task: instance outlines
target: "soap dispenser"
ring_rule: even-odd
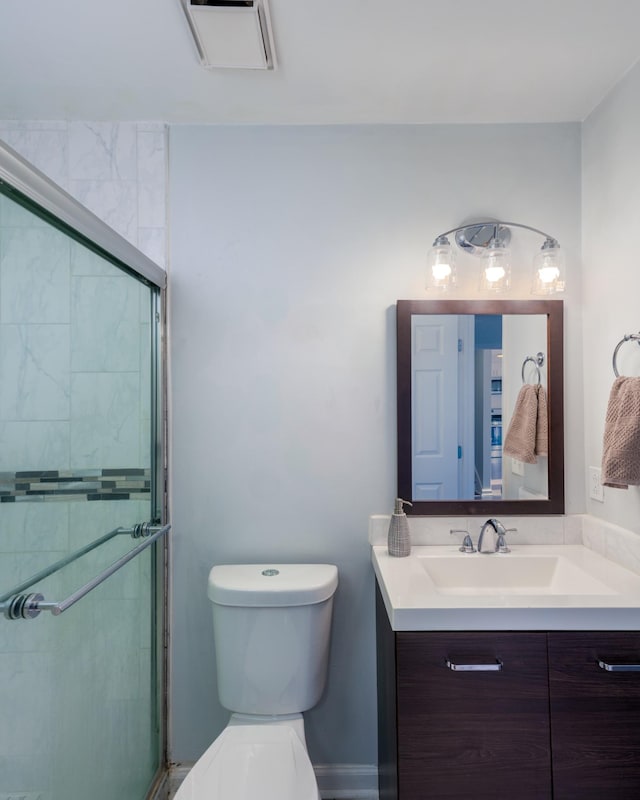
[[[394,511],[391,517],[388,535],[388,551],[390,556],[399,557],[405,557],[410,555],[411,549],[410,535],[407,517],[403,509],[404,504],[412,506],[411,503],[400,498],[396,498]]]

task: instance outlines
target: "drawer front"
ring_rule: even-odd
[[[554,792],[554,800],[601,800],[605,798],[640,798],[640,634],[635,632],[590,632],[549,632],[549,670]]]
[[[494,800],[550,800],[551,792],[546,633],[483,632],[461,633],[402,633],[397,634],[398,787],[400,800],[427,800],[431,798],[490,798]]]

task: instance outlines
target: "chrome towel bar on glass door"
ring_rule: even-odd
[[[59,615],[77,602],[169,531],[172,525],[155,526],[150,523],[141,523],[131,528],[117,528],[37,574],[13,589],[9,594],[0,598],[0,611],[8,619],[33,619],[43,610],[48,610],[54,615]],[[41,580],[51,575],[112,538],[123,534],[138,538],[145,538],[142,542],[112,564],[90,581],[62,601],[46,601],[43,595],[38,593],[23,595],[19,594]]]

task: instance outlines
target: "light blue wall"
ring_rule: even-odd
[[[637,333],[640,329],[640,269],[638,265],[638,235],[640,212],[640,65],[636,65],[583,124],[583,223],[584,311],[585,442],[587,465],[599,466],[602,455],[602,434],[609,392],[613,380],[612,355],[614,348],[625,333]],[[636,487],[627,490],[605,489],[605,503],[587,500],[590,513],[640,534],[640,492]],[[618,364],[621,374],[640,375],[640,348],[635,344],[626,343],[620,350]]]
[[[424,297],[425,255],[436,234],[473,217],[495,216],[552,231],[567,250],[569,290],[566,296],[568,511],[584,509],[580,288],[580,125],[512,125],[508,126],[174,127],[170,130],[173,541],[172,758],[195,761],[221,729],[229,716],[217,704],[207,574],[213,563],[260,561],[331,561],[340,570],[328,691],[318,708],[308,714],[308,741],[313,763],[376,763],[375,657],[372,577],[367,540],[367,515],[390,512],[395,491],[395,300]],[[539,240],[513,237],[520,268],[511,297],[529,297],[530,257]],[[464,284],[460,296],[475,297],[476,278]]]

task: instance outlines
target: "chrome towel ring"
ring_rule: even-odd
[[[540,385],[541,381],[541,376],[540,367],[544,364],[545,358],[544,354],[542,352],[538,352],[535,357],[533,356],[527,356],[523,361],[521,374],[522,376],[522,384],[526,383],[525,376],[525,367],[528,362],[532,362],[536,370],[537,376],[537,385]]]
[[[625,342],[630,341],[636,341],[640,345],[640,333],[636,334],[625,334],[624,336],[617,345],[613,353],[612,362],[613,370],[616,377],[620,377],[617,367],[616,359],[618,352],[620,348]]]

